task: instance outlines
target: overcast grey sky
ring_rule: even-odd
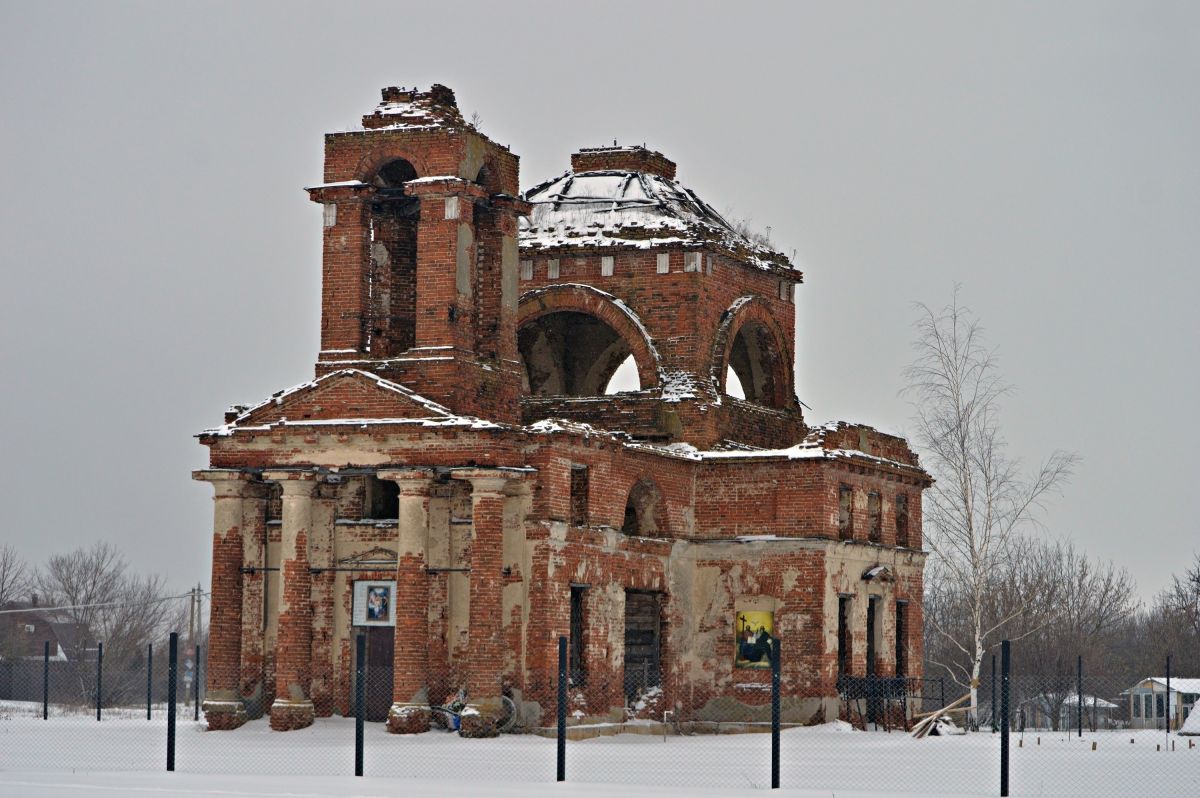
[[[1032,464],[1059,447],[1084,458],[1074,478],[1043,516],[1048,531],[1129,568],[1145,597],[1153,594],[1200,549],[1196,497],[1200,216],[1200,3],[521,3],[67,3],[0,0],[0,376],[0,414],[7,422],[0,461],[0,542],[14,543],[31,562],[100,538],[119,544],[136,568],[165,572],[174,586],[209,580],[212,489],[189,478],[207,454],[192,434],[219,421],[226,405],[258,399],[310,377],[318,345],[320,213],[301,189],[321,178],[322,133],[353,127],[387,85],[450,85],[466,115],[478,110],[486,133],[521,155],[523,188],[565,170],[571,150],[611,141],[644,142],[678,161],[680,179],[716,207],[771,228],[775,245],[798,256],[806,277],[798,298],[798,392],[814,420],[849,419],[904,433],[910,410],[898,395],[917,302],[944,304],[955,285],[984,322],[1015,393],[1005,401],[1003,421],[1013,452]]]

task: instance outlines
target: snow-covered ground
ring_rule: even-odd
[[[367,724],[365,739],[365,778],[353,778],[353,719],[320,719],[312,728],[286,733],[271,732],[264,721],[255,721],[236,731],[211,733],[189,716],[179,716],[175,773],[165,773],[165,717],[112,712],[101,723],[87,715],[56,715],[46,722],[29,710],[0,707],[0,795],[25,797],[134,795],[144,798],[195,796],[277,796],[281,798],[344,798],[395,793],[411,795],[578,796],[666,797],[705,794],[728,796],[762,795],[770,781],[769,734],[673,737],[628,734],[567,743],[567,784],[555,784],[555,741],[527,735],[506,735],[494,740],[467,740],[442,731],[414,736],[389,736],[381,724]],[[784,731],[781,744],[782,796],[999,795],[999,735],[981,734],[915,740],[903,733],[855,732],[842,723]],[[1012,736],[1011,793],[1015,796],[1191,796],[1200,795],[1200,745],[1189,750],[1187,737],[1172,736],[1174,752],[1161,731],[1086,733],[1082,740],[1060,733],[1029,734]]]

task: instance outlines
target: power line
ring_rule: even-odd
[[[189,593],[136,602],[109,602],[89,604],[54,606],[56,607],[32,607],[17,609],[0,610],[0,615],[8,614],[96,608],[103,607],[124,607],[160,603],[168,601],[190,598],[194,595],[195,591],[189,591]],[[203,593],[204,596],[210,596],[212,593]]]

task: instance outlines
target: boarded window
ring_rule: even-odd
[[[627,590],[625,595],[624,682],[626,700],[632,700],[649,688],[661,685],[662,641],[661,626],[660,593]]]
[[[706,256],[706,274],[710,276],[714,273],[714,259],[711,254]]]
[[[695,252],[690,252],[684,254],[684,272],[699,272],[700,268],[701,253]]]
[[[601,256],[601,276],[613,276],[614,272],[615,259],[614,256]]]
[[[337,217],[337,207],[336,203],[326,203],[324,206],[324,228],[331,228],[336,225]]]
[[[839,540],[851,540],[853,536],[853,526],[852,503],[853,492],[851,487],[843,484],[839,488],[839,516],[838,520]]]
[[[791,285],[788,281],[779,281],[779,299],[790,302],[793,296],[792,292]]]
[[[455,219],[459,218],[459,199],[457,196],[445,197],[444,208],[444,219]]]
[[[895,619],[895,669],[897,677],[906,675],[908,670],[907,653],[907,631],[905,619],[907,608],[907,602],[897,601]]]
[[[571,523],[575,526],[586,526],[588,522],[588,504],[589,476],[588,467],[581,465],[571,465],[570,495],[571,511]]]
[[[882,524],[882,506],[880,493],[872,492],[868,496],[868,539],[872,542],[881,542]]]
[[[657,255],[656,265],[657,273],[662,274],[669,273],[670,269],[670,255],[667,253],[662,253]]]
[[[908,547],[909,543],[908,495],[902,493],[895,496],[895,523],[896,545]]]
[[[585,640],[584,638],[585,620],[584,612],[586,587],[581,585],[572,585],[570,589],[570,635],[569,658],[569,676],[571,685],[577,687],[585,686],[586,681]]]
[[[533,260],[520,260],[520,280],[531,280],[533,277]]]
[[[560,274],[559,265],[559,259],[551,259],[547,261],[547,279],[558,279]]]

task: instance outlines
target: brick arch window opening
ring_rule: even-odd
[[[657,486],[651,479],[643,479],[636,483],[629,492],[625,508],[622,530],[625,535],[648,537],[656,536],[663,530],[660,521],[662,498]]]
[[[641,385],[630,345],[617,331],[597,317],[577,311],[564,310],[550,313],[529,320],[518,330],[518,348],[524,367],[525,388],[532,396],[601,396],[623,390],[641,390]]]
[[[782,355],[777,350],[772,334],[763,324],[751,321],[745,324],[739,329],[730,350],[726,372],[725,394],[754,403],[774,407],[783,407],[783,386],[787,384],[782,375]]]
[[[384,163],[369,182],[378,189],[370,207],[370,261],[368,314],[364,318],[369,352],[373,357],[386,357],[396,355],[415,345],[417,236],[420,202],[417,198],[404,195],[404,185],[418,176],[412,164],[402,157]]]

